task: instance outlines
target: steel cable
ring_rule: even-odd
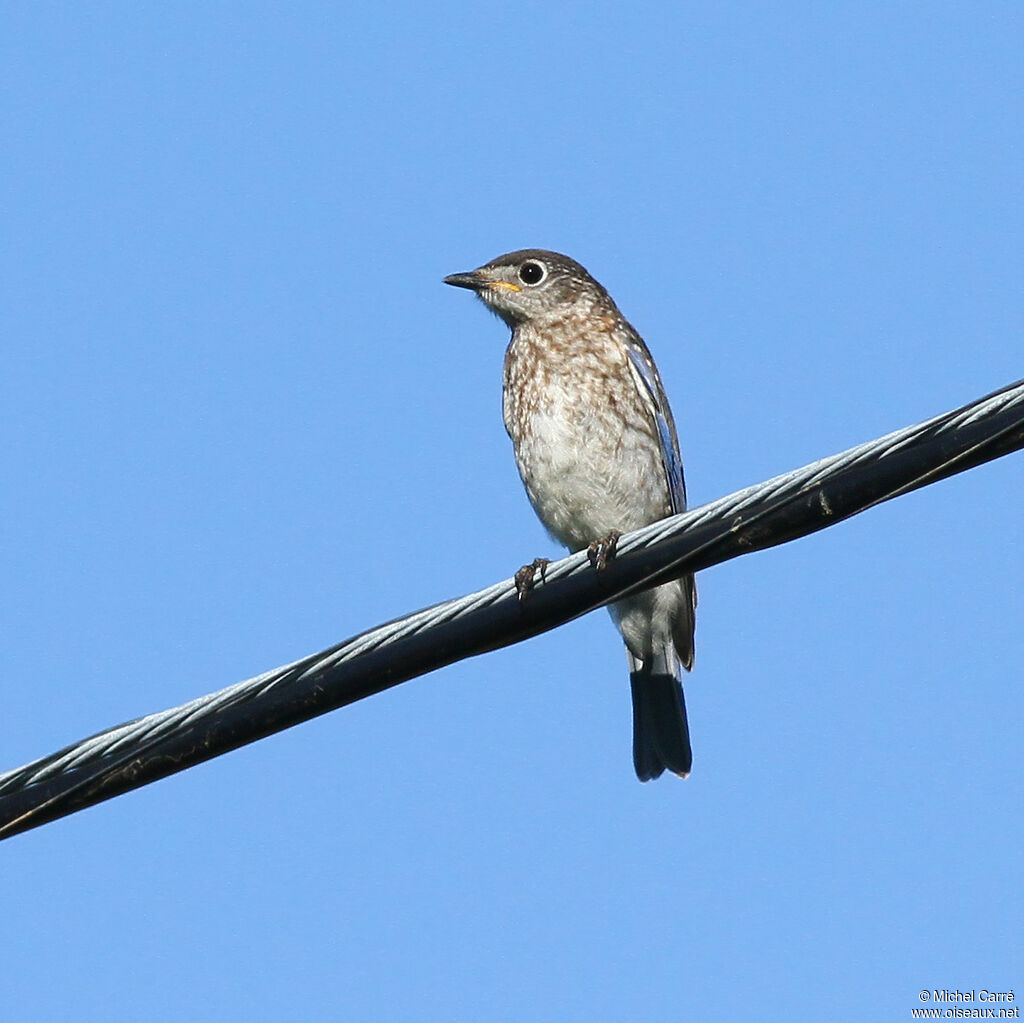
[[[477,592],[418,611],[353,637],[328,649],[181,705],[109,729],[0,776],[0,838],[5,838],[148,783],[460,659],[511,644],[556,627],[626,593],[820,530],[881,502],[1024,447],[1024,380],[959,408],[622,536],[615,557],[603,572],[594,572],[584,552],[550,563],[538,585],[521,601],[512,578]]]

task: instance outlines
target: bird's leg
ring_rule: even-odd
[[[622,534],[619,530],[612,530],[607,536],[591,543],[588,547],[588,557],[591,564],[598,572],[605,569],[609,560],[615,557],[617,543]]]
[[[536,574],[539,570],[542,583],[546,580],[546,569],[550,561],[545,558],[537,558],[531,564],[525,565],[515,573],[514,579],[520,602],[524,600],[529,592],[534,587]]]

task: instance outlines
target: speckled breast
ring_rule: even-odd
[[[577,550],[615,529],[626,532],[669,514],[670,504],[653,420],[634,384],[623,345],[610,333],[573,331],[567,323],[561,330],[540,333],[530,328],[517,329],[506,354],[504,378],[504,421],[514,446],[516,463],[533,507],[548,530],[569,549]]]

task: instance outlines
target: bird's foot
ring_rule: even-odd
[[[534,588],[538,570],[542,582],[546,581],[546,569],[550,561],[545,558],[537,558],[531,564],[525,565],[516,572],[514,578],[519,600],[523,601],[529,592]]]
[[[592,566],[598,571],[603,571],[607,566],[608,561],[614,558],[618,541],[622,534],[619,530],[612,530],[607,536],[591,543],[588,547],[588,558]]]

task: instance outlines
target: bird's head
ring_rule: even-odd
[[[551,251],[527,248],[499,256],[477,269],[466,273],[457,273],[444,278],[444,283],[473,290],[483,302],[513,328],[523,323],[548,321],[576,314],[586,315],[611,302],[605,290],[580,264],[568,257]]]

